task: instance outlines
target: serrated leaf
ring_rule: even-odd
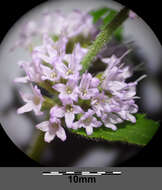
[[[127,143],[139,145],[144,146],[150,141],[158,129],[159,125],[159,123],[150,119],[147,119],[145,115],[146,114],[136,114],[136,118],[137,120],[135,124],[133,124],[129,122],[125,122],[118,125],[118,129],[116,131],[112,131],[112,130],[105,127],[95,128],[92,135],[88,136],[85,131],[84,129],[75,130],[71,130],[73,133],[84,136],[88,138],[95,139],[102,139],[108,141],[119,141]]]

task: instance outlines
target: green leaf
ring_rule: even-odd
[[[118,12],[114,10],[110,10],[106,16],[104,17],[103,21],[104,25],[106,25],[111,22],[114,17],[115,17],[117,13]]]
[[[114,34],[115,38],[119,41],[122,41],[123,37],[122,35],[123,33],[123,27],[122,26],[120,27],[116,30]]]
[[[145,114],[136,114],[136,118],[137,120],[135,124],[133,124],[129,122],[125,122],[118,125],[118,129],[116,131],[112,131],[112,130],[107,128],[103,126],[99,128],[94,128],[94,130],[92,135],[88,136],[83,128],[78,130],[71,130],[73,133],[84,136],[91,139],[102,139],[108,141],[119,141],[127,143],[139,145],[144,146],[150,141],[158,129],[159,125],[159,123],[150,119],[146,118]]]
[[[103,23],[100,28],[101,29],[103,29],[106,25],[110,23],[116,15],[117,13],[117,11],[106,7],[101,8],[96,10],[91,11],[90,13],[93,17],[93,23],[95,23],[99,20],[101,19],[103,22]],[[122,26],[120,27],[114,32],[114,37],[117,39],[115,40],[121,41],[122,39],[123,28]]]
[[[96,10],[94,10],[89,13],[93,16],[93,23],[96,23],[103,15],[109,11],[110,11],[110,9],[106,7],[101,8]]]

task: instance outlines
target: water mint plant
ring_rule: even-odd
[[[21,90],[20,94],[25,104],[17,110],[17,114],[33,111],[37,116],[42,115],[46,115],[46,120],[39,123],[34,127],[43,132],[43,139],[39,137],[35,143],[39,145],[30,152],[30,156],[34,158],[34,152],[41,148],[40,140],[49,143],[55,139],[53,138],[58,138],[66,142],[68,139],[66,134],[68,131],[92,139],[103,139],[109,141],[119,141],[142,145],[146,145],[158,128],[158,123],[148,119],[144,114],[138,114],[139,108],[135,100],[141,98],[136,95],[136,88],[139,82],[147,76],[143,75],[135,80],[131,82],[127,80],[134,74],[130,66],[122,60],[130,53],[129,49],[119,57],[114,54],[108,57],[103,56],[100,52],[110,40],[113,35],[119,36],[119,29],[126,19],[130,18],[135,19],[134,13],[127,8],[123,8],[120,12],[107,8],[102,9],[86,13],[76,10],[66,15],[59,11],[51,14],[49,13],[42,15],[41,23],[37,23],[33,21],[26,23],[25,30],[23,27],[20,35],[20,39],[14,47],[23,46],[30,49],[32,61],[21,61],[17,64],[25,71],[25,76],[16,78],[14,82],[24,83],[31,86],[32,94],[24,94]],[[41,39],[41,44],[35,46],[32,42],[33,36],[39,36]],[[104,69],[94,72],[92,68],[97,64],[102,64]],[[108,16],[102,20],[100,16],[106,13]]]

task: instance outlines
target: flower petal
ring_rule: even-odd
[[[65,115],[65,121],[68,128],[72,128],[72,126],[74,119],[74,114],[71,112],[66,112]]]
[[[104,123],[107,128],[111,128],[113,130],[117,130],[117,128],[114,124],[108,123]]]
[[[44,132],[48,131],[49,127],[49,121],[43,121],[45,122],[41,122],[41,123],[36,125],[36,129],[37,128]]]
[[[132,115],[128,113],[127,114],[127,120],[131,121],[132,123],[136,123],[136,118]]]
[[[93,127],[89,126],[88,127],[87,125],[86,130],[87,135],[91,135],[93,132]]]
[[[19,93],[24,102],[28,102],[27,103],[31,101],[33,96],[29,94],[27,94],[21,91],[19,91]]]
[[[27,76],[23,77],[18,77],[14,79],[14,82],[23,83],[27,83],[29,81],[29,77]]]
[[[98,78],[94,77],[93,77],[91,81],[91,83],[90,87],[97,87],[99,85],[100,81]]]
[[[44,140],[49,143],[55,138],[55,134],[51,132],[48,131],[45,133]]]
[[[33,110],[36,116],[37,115],[43,115],[43,112],[40,111],[41,107],[41,104],[37,105],[33,105]]]
[[[78,114],[79,113],[83,113],[84,112],[80,106],[74,105],[73,104],[74,113]]]
[[[92,97],[100,91],[96,88],[91,88],[89,89],[88,90],[88,95]]]
[[[57,106],[55,106],[51,108],[50,113],[51,118],[58,118],[56,117],[60,118],[64,116],[64,111],[61,107]],[[51,122],[52,122],[52,121],[51,120]]]
[[[60,126],[57,132],[56,133],[57,137],[61,139],[63,141],[67,140],[66,139],[66,134],[64,128]]]
[[[78,129],[79,127],[79,122],[77,121],[78,122],[74,122],[72,126],[72,129]]]
[[[54,89],[60,92],[64,92],[66,87],[64,84],[58,83],[60,84],[55,84],[53,87]]]
[[[33,111],[32,110],[33,108],[31,103],[28,103],[26,104],[18,109],[17,108],[17,113],[20,114],[27,112]]]

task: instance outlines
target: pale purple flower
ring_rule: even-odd
[[[33,93],[32,95],[25,94],[21,92],[20,93],[21,96],[23,100],[26,104],[18,109],[17,112],[19,114],[26,113],[24,112],[29,112],[33,110],[36,115],[41,115],[44,113],[40,111],[42,106],[42,104],[44,100],[43,96],[42,96],[40,91],[36,85],[34,87],[31,85]]]
[[[122,90],[127,88],[128,87],[127,83],[123,82],[110,80],[109,83],[107,80],[107,84],[104,86],[104,90],[110,91],[109,92],[113,95],[117,95],[119,92],[122,96],[123,94],[120,93]]]
[[[118,114],[123,120],[127,120],[133,122],[131,123],[135,123],[136,121],[136,120],[135,116],[131,115],[137,112],[138,110],[138,106],[136,105],[134,100],[132,99],[130,100],[120,102],[121,111],[118,112]]]
[[[100,91],[96,88],[99,83],[99,81],[96,77],[95,80],[93,79],[91,74],[89,73],[84,73],[82,76],[79,87],[79,95],[81,99],[89,99],[94,96],[94,94],[98,93]]]
[[[85,128],[87,135],[91,135],[93,132],[93,128],[97,128],[101,126],[102,124],[101,122],[96,119],[96,117],[92,116],[96,113],[93,110],[89,109],[88,110],[88,111],[83,114],[79,120],[80,121],[75,122],[73,125],[73,129],[83,128],[81,127]]]
[[[89,13],[78,10],[75,10],[71,12],[73,13],[67,14],[63,14],[60,10],[59,12],[58,10],[53,13],[47,12],[49,13],[42,14],[42,18],[40,18],[40,21],[32,21],[34,20],[29,21],[23,25],[20,32],[19,33],[19,38],[17,41],[11,49],[12,50],[13,50],[18,47],[27,47],[32,46],[32,40],[36,37],[40,38],[42,35],[47,34],[53,36],[59,36],[63,34],[64,35],[69,39],[74,37],[78,35],[83,35],[85,38],[90,37],[90,38],[96,33],[97,29],[95,25],[93,23],[93,18]]]
[[[135,97],[136,93],[136,86],[135,84],[131,85],[129,85],[133,83],[125,84],[127,83],[121,84],[123,83],[117,83],[116,86],[116,92],[111,86],[111,91],[113,95],[119,97],[121,101],[122,100],[133,99]],[[120,84],[120,89],[119,87]],[[115,87],[115,84],[114,85]]]
[[[74,37],[80,34],[81,34],[85,37],[91,36],[96,30],[96,28],[94,24],[93,23],[93,17],[86,12],[83,12],[79,10],[74,10],[71,14],[65,15],[58,11],[55,14],[55,18],[53,15],[52,19],[53,29],[54,34],[59,35],[60,35],[63,31],[67,37],[70,38]]]
[[[55,66],[52,68],[52,69],[47,66],[42,65],[40,66],[42,70],[42,74],[41,79],[44,80],[49,80],[53,82],[58,82],[60,79],[60,75],[58,71]]]
[[[47,34],[44,34],[43,37],[43,44],[42,46],[38,46],[34,48],[34,51],[37,56],[37,57],[41,59],[47,63],[51,64],[55,63],[60,64],[61,59],[65,56],[65,51],[66,47],[67,39],[64,35],[60,36],[59,37],[58,41],[54,42]]]
[[[50,122],[54,123],[52,122],[54,122],[56,118],[60,118],[64,117],[64,112],[65,112],[63,108],[63,107],[56,105],[50,109]]]
[[[134,82],[127,83],[122,81],[123,82],[115,81],[111,81],[108,83],[107,84],[107,90],[109,90],[112,94],[112,95],[116,96],[121,99],[123,100],[127,100],[139,98],[136,95],[135,97],[136,93],[136,86],[140,80],[141,80],[147,76],[145,75],[142,76]]]
[[[86,48],[81,47],[79,43],[76,43],[74,47],[73,52],[74,58],[77,64],[81,62],[82,58],[85,56],[88,51],[88,49]],[[67,61],[71,61],[69,60],[71,59],[67,60]]]
[[[40,33],[43,34],[47,33],[51,35],[53,35],[54,34],[59,36],[62,32],[62,31],[64,24],[64,18],[61,12],[62,11],[56,10],[55,12],[51,13],[48,11],[47,10],[44,14],[43,12],[42,20],[40,28]]]
[[[109,92],[112,96],[116,96],[121,99],[127,99],[134,98],[134,97],[136,93],[136,86],[139,80],[140,81],[143,77],[144,79],[145,75],[139,78],[139,79],[132,83],[127,83],[124,81],[132,75],[132,74],[130,71],[128,65],[127,67],[123,67],[124,64],[119,64],[121,59],[122,58],[118,58],[115,56],[110,57],[112,58],[106,58],[101,60],[107,64],[108,64],[107,68],[104,73],[103,76],[103,80],[101,86],[104,90]],[[129,52],[126,52],[122,57],[126,55]]]
[[[140,80],[141,80],[147,76],[145,75],[142,76],[134,82],[126,83],[126,79],[133,75],[132,74],[128,66],[124,66],[124,63],[120,65],[121,58],[117,58],[116,56],[112,56],[111,58],[106,58],[101,60],[108,65],[103,75],[103,78],[101,84],[102,89],[103,88],[104,92],[108,94],[109,97],[107,102],[105,106],[104,105],[105,110],[102,113],[102,121],[104,122],[105,126],[114,129],[112,130],[116,130],[116,127],[114,122],[112,122],[112,113],[117,115],[116,116],[117,119],[116,122],[117,124],[119,119],[131,121],[133,123],[137,122],[136,121],[136,117],[132,115],[138,111],[138,107],[135,103],[134,99],[140,98],[136,96],[136,86]],[[124,54],[122,57],[125,56]]]
[[[16,77],[14,80],[14,82],[19,83],[28,83],[30,80],[31,79],[27,76],[23,77]]]
[[[113,113],[121,111],[120,102],[118,102],[118,99],[120,101],[120,99],[119,99],[115,96],[111,97],[110,99],[110,97],[106,100],[105,109],[105,110],[106,113],[115,112]]]
[[[77,10],[68,15],[65,15],[58,11],[53,14],[48,13],[44,14],[43,18],[40,23],[34,23],[27,27],[27,33],[22,35],[23,39],[22,44],[29,43],[33,36],[42,36],[43,45],[32,47],[32,60],[19,62],[20,68],[21,66],[24,70],[27,76],[16,78],[15,81],[24,83],[31,82],[37,83],[44,82],[46,80],[50,81],[49,85],[53,88],[55,93],[49,94],[52,100],[54,106],[50,109],[47,110],[50,115],[49,121],[45,121],[37,125],[36,127],[45,132],[45,142],[51,142],[57,135],[62,141],[66,140],[66,135],[64,129],[60,123],[65,121],[66,127],[76,129],[85,128],[87,135],[91,135],[93,132],[93,128],[104,126],[113,130],[117,130],[117,124],[122,122],[125,120],[135,123],[136,119],[134,115],[138,111],[138,107],[135,102],[135,99],[140,98],[136,96],[136,87],[139,81],[143,79],[145,75],[133,82],[127,82],[127,80],[133,74],[129,65],[125,65],[122,60],[131,50],[126,51],[120,58],[114,55],[108,58],[96,57],[99,59],[108,67],[99,75],[99,79],[87,72],[81,75],[80,72],[82,69],[81,61],[88,51],[88,49],[83,47],[78,43],[74,44],[73,50],[71,53],[67,53],[67,47],[68,40],[73,40],[72,38],[81,35],[89,40],[91,39],[93,32],[97,29],[94,26],[92,16],[84,12]],[[31,85],[33,91],[33,95],[27,95],[20,92],[22,98],[26,104],[17,110],[18,114],[31,111],[33,110],[36,115],[42,115],[41,109],[44,99],[39,88]]]
[[[109,68],[111,68],[116,65],[120,63],[121,60],[114,55],[110,56],[112,57],[107,58],[103,58],[101,59],[103,63],[106,63],[107,64]]]
[[[26,76],[24,77],[19,77],[14,80],[16,82],[26,83],[30,81],[33,82],[40,82],[42,81],[41,77],[42,73],[41,66],[40,68],[41,60],[37,57],[36,56],[34,52],[32,54],[32,61],[22,61],[18,62],[19,66],[24,69],[24,70],[26,74]]]
[[[72,125],[75,118],[75,114],[83,113],[83,111],[81,107],[77,105],[74,105],[72,100],[70,99],[64,99],[63,102],[63,106],[57,106],[57,105],[53,107],[50,111],[50,121],[53,122],[56,118],[60,118],[65,117],[65,122],[68,128],[72,128]]]
[[[111,113],[105,113],[107,114],[103,114],[101,118],[105,126],[105,127],[110,128],[113,130],[117,130],[117,126],[114,124],[117,124],[123,122],[123,121],[118,115]]]
[[[79,44],[76,44],[72,53],[73,54],[66,54],[64,57],[64,63],[61,63],[56,65],[62,77],[66,79],[75,79],[75,80],[79,79],[79,73],[82,68],[81,64],[80,63],[81,60],[86,53],[87,51],[87,49],[83,48],[81,48]]]
[[[126,66],[122,68],[120,66],[120,71],[116,77],[116,80],[120,81],[124,81],[128,78],[132,76],[132,73],[129,66]]]
[[[36,124],[36,128],[40,129],[41,131],[45,132],[44,140],[49,143],[56,137],[54,136],[56,136],[62,140],[63,141],[67,140],[66,139],[66,134],[64,129],[61,125],[61,121],[58,119],[54,119],[56,120],[52,122],[48,121],[45,121],[37,125]]]
[[[107,64],[107,67],[103,74],[103,78],[106,79],[105,82],[106,84],[108,80],[116,80],[122,82],[120,81],[124,81],[128,78],[132,76],[132,72],[130,71],[130,67],[128,66],[123,67],[124,65],[124,63],[121,64],[121,60],[131,51],[129,50],[127,51],[120,57],[119,58],[114,55],[113,55],[109,58],[105,58],[101,59],[102,61],[103,62]]]
[[[66,84],[60,83],[54,85],[53,88],[59,92],[60,92],[59,97],[61,100],[70,98],[71,99],[75,101],[79,100],[78,99],[78,92],[77,81],[72,79],[69,79]]]
[[[92,98],[91,104],[93,109],[98,117],[102,117],[101,116],[106,110],[107,112],[106,106],[106,102],[108,98],[103,92],[101,93],[94,94],[94,96]]]
[[[83,111],[81,107],[77,105],[74,105],[71,99],[64,99],[63,102],[63,111],[64,109],[65,122],[68,128],[72,128],[73,122],[75,118],[75,114],[83,113]]]
[[[38,31],[38,26],[36,22],[32,21],[31,21],[24,23],[22,26],[20,31],[19,32],[19,38],[16,42],[11,48],[10,50],[12,51],[16,49],[18,47],[22,47],[29,48],[32,44],[33,37],[35,37],[38,33],[39,29]]]
[[[109,65],[110,68],[119,64],[120,62],[121,64],[121,60],[132,51],[130,50],[132,49],[128,49],[126,52],[125,51],[121,57],[117,57],[117,56],[113,54],[111,57],[103,58],[101,57],[102,62],[103,62]]]

